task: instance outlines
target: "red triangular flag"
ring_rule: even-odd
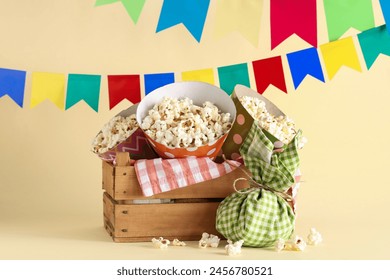
[[[294,33],[310,44],[314,47],[317,47],[317,17],[316,0],[271,0],[271,49],[273,49]]]
[[[108,78],[109,103],[110,111],[114,107],[124,99],[128,100],[134,104],[140,102],[141,98],[140,79],[140,75],[109,75]]]
[[[261,95],[267,88],[271,84],[283,91],[287,94],[287,90],[285,81],[283,68],[281,56],[276,56],[278,57],[273,57],[265,59],[254,61],[252,62],[255,79],[256,83],[257,90]]]

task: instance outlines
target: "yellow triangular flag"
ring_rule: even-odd
[[[51,100],[58,108],[64,110],[65,98],[65,75],[63,74],[50,73],[40,72],[32,72],[32,79],[31,100],[30,107],[32,108],[47,99]]]
[[[219,38],[231,32],[236,31],[240,32],[244,37],[256,47],[258,43],[260,28],[263,6],[263,0],[248,0],[244,1],[230,0],[218,0],[217,5],[215,29],[215,36]]]
[[[347,38],[331,42],[320,46],[320,48],[325,66],[329,79],[331,80],[342,66],[347,66],[360,72],[362,71],[358,56],[356,50],[352,36]]]
[[[185,81],[199,81],[208,83],[213,85],[215,84],[214,80],[214,76],[213,69],[211,68],[209,69],[196,70],[190,71],[182,72],[182,80]]]

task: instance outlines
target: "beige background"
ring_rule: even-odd
[[[147,1],[138,23],[134,25],[120,3],[94,8],[94,0],[41,1],[25,1],[0,0],[0,67],[24,70],[28,71],[24,109],[19,108],[8,96],[0,98],[0,259],[228,259],[222,248],[202,250],[193,242],[186,248],[171,248],[166,251],[154,249],[149,243],[119,244],[112,242],[102,225],[101,161],[89,151],[91,141],[102,125],[118,112],[132,104],[124,101],[112,110],[108,110],[107,84],[105,74],[152,73],[170,71],[177,72],[248,62],[307,48],[308,44],[294,35],[270,52],[269,1],[265,1],[259,44],[256,48],[236,32],[219,39],[213,36],[216,1],[211,2],[201,44],[197,43],[182,25],[158,33],[154,33],[163,0]],[[299,194],[299,213],[296,230],[298,234],[306,236],[311,226],[315,227],[323,234],[324,242],[321,246],[308,248],[305,252],[284,252],[280,254],[267,250],[245,248],[239,259],[389,259],[390,237],[389,213],[390,181],[388,174],[390,111],[388,107],[390,100],[390,59],[382,54],[368,72],[358,46],[363,72],[342,68],[333,80],[322,83],[308,76],[295,92],[284,55],[285,74],[289,95],[270,86],[264,95],[292,117],[310,141],[301,153],[303,181]],[[64,112],[47,100],[30,110],[31,75],[32,71],[99,74],[103,75],[101,89],[99,112],[95,112],[82,102]],[[318,22],[319,44],[327,43],[326,28],[322,1],[318,1]],[[378,1],[374,2],[377,25],[384,24]],[[354,35],[357,31],[350,30],[346,35]]]

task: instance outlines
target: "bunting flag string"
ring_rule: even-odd
[[[362,31],[375,27],[374,15],[372,5],[372,0],[323,0],[325,11],[327,25],[328,31],[328,35],[329,41],[333,41],[338,39],[347,31],[352,27]]]
[[[271,3],[271,49],[273,49],[289,37],[295,33],[314,47],[317,47],[317,19],[316,0],[296,0],[292,1],[288,0],[272,0]]]
[[[285,75],[286,71],[283,66],[282,55],[254,61],[205,69],[185,71],[178,73],[171,72],[165,73],[151,73],[143,75],[143,88],[141,84],[141,74],[121,75],[107,75],[109,102],[109,110],[113,108],[125,99],[135,104],[141,100],[143,94],[146,95],[157,88],[176,81],[181,73],[181,81],[201,81],[216,85],[231,95],[236,84],[240,84],[251,87],[250,74],[253,73],[254,80],[257,91],[262,95],[271,84],[283,92],[287,93]],[[324,71],[326,71],[328,80],[332,80],[343,65],[359,72],[363,72],[356,48],[359,44],[368,70],[380,54],[390,56],[390,36],[385,25],[362,32],[357,35],[358,40],[354,40],[351,36],[346,38],[320,45],[318,49],[313,47],[285,54],[295,90],[299,87],[305,77],[309,75],[325,83]],[[41,72],[32,72],[30,108],[33,108],[47,99],[56,105],[60,110],[67,110],[83,100],[95,111],[98,112],[101,81],[101,75],[79,74],[68,74]],[[26,77],[27,71],[0,68],[0,98],[7,95],[22,109],[23,103]],[[320,59],[320,53],[322,57],[323,64]]]
[[[320,1],[314,0],[270,0],[271,51],[294,33],[314,47],[317,47],[317,5]],[[248,0],[244,1],[228,0],[217,0],[215,15],[214,36],[219,38],[232,32],[237,31],[254,46],[257,47],[263,13],[264,0]],[[375,23],[372,0],[322,0],[325,14],[329,42],[339,39],[343,34],[351,28],[357,29],[361,32],[375,27]],[[160,13],[156,33],[172,27],[182,23],[196,40],[200,43],[209,8],[210,0],[164,0]],[[136,24],[144,7],[146,0],[95,0],[95,7],[121,2],[134,23]],[[390,22],[390,0],[379,0],[381,9],[386,23]]]
[[[385,25],[375,27],[371,0],[323,0],[330,41],[317,47],[317,13],[316,0],[295,0],[293,5],[288,0],[271,0],[271,48],[276,47],[294,33],[314,47],[292,52],[286,54],[287,64],[283,65],[282,56],[275,56],[248,62],[196,70],[190,70],[179,73],[172,72],[139,74],[107,75],[110,110],[126,99],[133,103],[138,103],[142,97],[157,88],[176,81],[201,81],[216,85],[231,95],[236,84],[240,84],[250,87],[253,76],[258,93],[263,94],[271,84],[281,91],[287,93],[285,73],[289,72],[283,68],[288,67],[295,90],[301,85],[306,76],[310,76],[324,83],[324,71],[328,80],[332,80],[343,65],[362,73],[361,63],[357,51],[358,44],[368,70],[370,69],[380,54],[390,56],[390,29]],[[62,110],[67,110],[83,101],[98,113],[102,75],[49,73],[50,72],[32,72],[31,84],[30,108],[34,108],[45,100],[49,100]],[[235,30],[239,32],[253,44],[257,44],[264,0],[250,0],[239,3],[234,0],[218,0],[216,8],[216,34],[224,35]],[[164,0],[156,32],[164,30],[172,26],[182,23],[197,41],[201,40],[203,29],[208,12],[210,0]],[[24,107],[26,76],[28,71],[13,69],[0,68],[0,99],[8,95],[20,108]],[[96,0],[95,7],[121,2],[136,24],[146,0]],[[379,0],[386,23],[390,18],[390,1]],[[357,36],[357,41],[350,37],[339,39],[351,26],[362,31]],[[224,21],[230,21],[227,26]]]

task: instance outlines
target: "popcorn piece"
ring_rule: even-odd
[[[102,154],[113,148],[113,147],[127,139],[139,126],[136,120],[135,113],[127,117],[117,116],[113,118],[107,123],[103,127],[102,129],[95,138],[92,143],[92,150],[93,152]]]
[[[285,241],[282,239],[278,239],[275,243],[275,251],[280,252],[285,249]]]
[[[158,239],[154,238],[153,237],[152,242],[154,246],[155,247],[161,249],[167,249],[169,244],[170,244],[170,241],[166,239],[162,238],[164,237],[159,237]]]
[[[286,242],[282,239],[278,239],[275,243],[275,251],[280,252],[283,250],[294,251],[304,251],[306,247],[306,242],[299,236],[294,236],[294,237],[287,241]]]
[[[323,240],[321,235],[315,228],[311,228],[310,231],[309,235],[307,236],[308,242],[306,242],[310,245],[314,245],[315,246],[321,243],[322,241]]]
[[[267,111],[265,102],[258,98],[247,96],[242,96],[239,100],[244,107],[254,119],[258,121],[260,126],[285,144],[289,144],[296,134],[296,130],[294,121],[286,116],[280,116],[276,117],[272,115]],[[298,144],[298,148],[303,148],[304,144],[307,143],[307,139],[302,136]]]
[[[225,251],[229,256],[233,256],[236,255],[241,254],[241,248],[244,242],[243,240],[240,240],[233,243],[231,240],[228,240],[228,245],[225,246]]]
[[[197,147],[205,145],[213,142],[228,132],[232,126],[230,113],[222,113],[213,103],[206,101],[201,107],[193,104],[193,101],[188,98],[184,98],[180,99],[168,97],[164,97],[161,103],[157,104],[149,111],[147,116],[142,121],[141,127],[149,137],[160,143],[172,148]]]
[[[173,246],[186,246],[186,243],[177,239],[174,239],[172,243]]]
[[[202,238],[199,241],[199,247],[204,248],[208,247],[212,247],[214,248],[218,247],[220,239],[219,237],[212,234],[209,234],[205,232],[202,234]]]
[[[292,238],[294,239],[289,240],[289,242],[285,245],[287,245],[286,248],[287,250],[298,251],[304,251],[306,247],[306,243],[300,236],[296,236]]]

